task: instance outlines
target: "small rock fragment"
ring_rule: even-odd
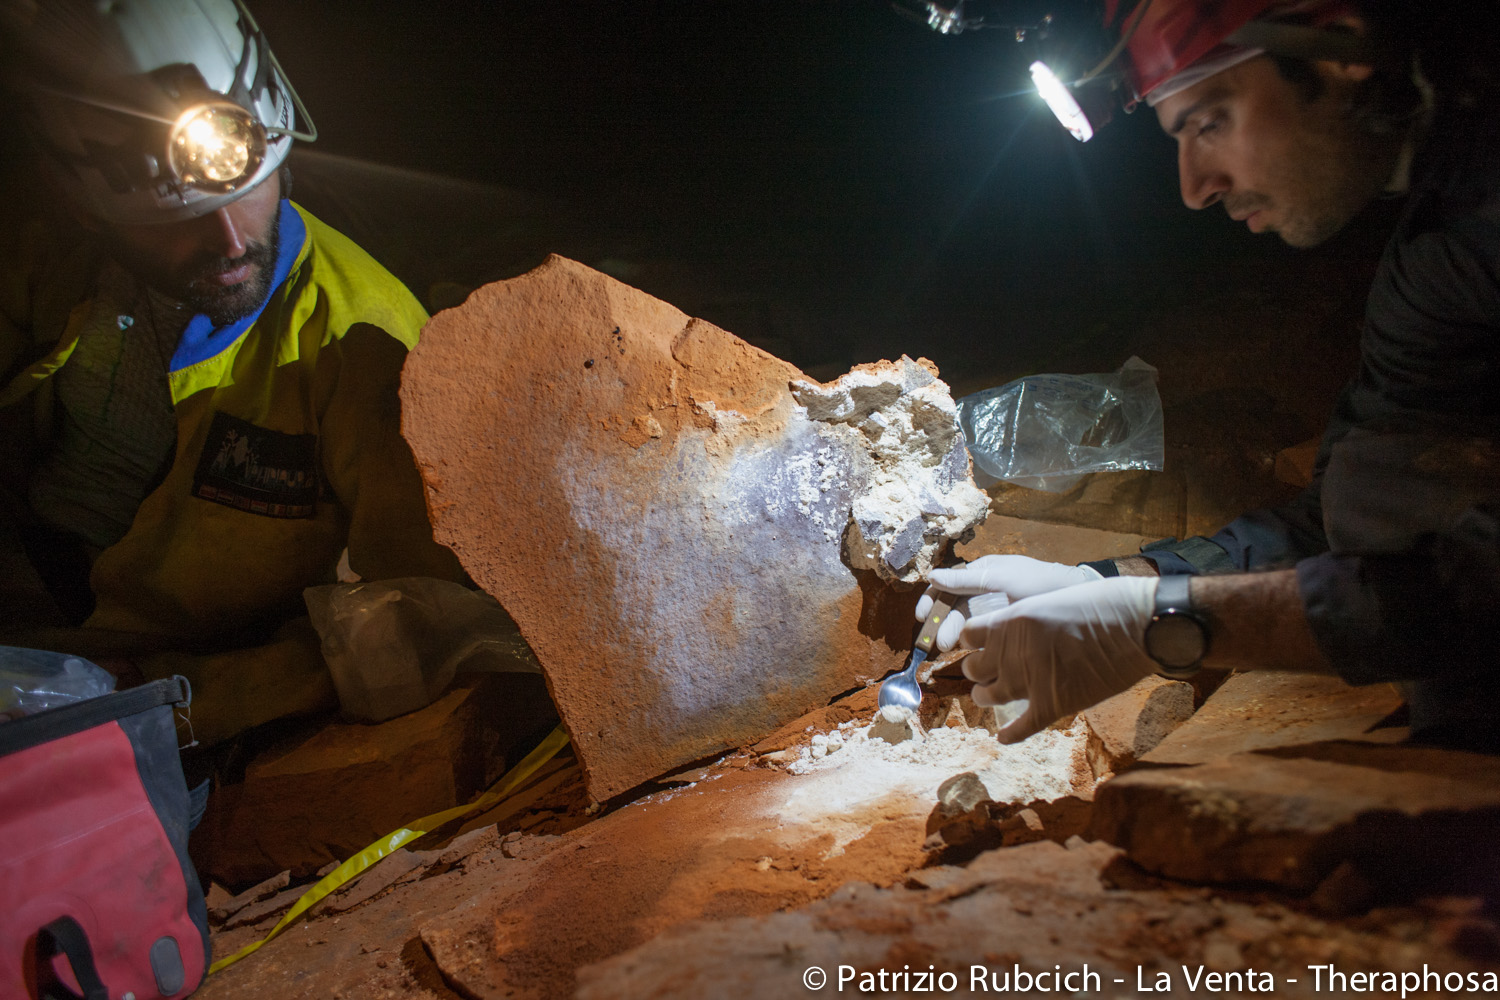
[[[1351,862],[1343,861],[1320,882],[1309,898],[1309,903],[1321,914],[1333,917],[1349,917],[1364,912],[1376,901],[1377,887]]]
[[[938,801],[927,821],[927,837],[923,846],[925,851],[948,861],[957,861],[1000,844],[999,833],[990,813],[994,805],[984,783],[975,772],[963,772],[948,779],[939,786],[937,793]]]
[[[512,832],[501,838],[500,849],[503,856],[513,860],[531,860],[541,856],[559,845],[563,837],[552,834],[525,834],[518,832]]]
[[[210,910],[209,915],[215,922],[222,922],[251,905],[268,899],[287,888],[290,883],[291,871],[284,870],[232,898],[221,902]]]
[[[1032,842],[1043,839],[1044,825],[1039,815],[1032,808],[1022,808],[1001,825],[1004,846],[1010,846],[1014,844]]]
[[[1081,716],[1089,728],[1088,757],[1095,777],[1100,778],[1126,770],[1193,715],[1193,687],[1189,684],[1152,675],[1143,679],[1130,688],[1086,710]]]
[[[869,731],[870,738],[880,738],[893,745],[910,740],[921,740],[920,724],[914,712],[900,706],[888,705],[881,708],[877,713]]]
[[[1019,808],[1011,807],[994,810],[1003,845],[1008,846],[1045,840],[1063,843],[1087,830],[1093,803],[1077,795],[1066,795],[1057,799],[1033,801]]]
[[[982,803],[990,801],[988,790],[979,777],[974,772],[963,772],[948,779],[940,785],[937,792],[938,802],[937,807],[944,816],[950,817],[969,812]]]
[[[304,885],[289,888],[246,906],[228,917],[224,924],[224,929],[229,930],[257,923],[289,908],[301,897],[309,886]]]
[[[455,838],[440,855],[437,860],[440,865],[449,866],[456,864],[476,852],[494,847],[500,840],[496,825],[489,825],[463,834]]]

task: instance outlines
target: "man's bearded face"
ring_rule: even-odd
[[[1375,137],[1361,129],[1351,110],[1358,69],[1318,66],[1325,79],[1322,94],[1309,101],[1279,73],[1269,56],[1238,64],[1158,103],[1155,110],[1164,130],[1178,141],[1179,184],[1185,204],[1198,210],[1220,202],[1233,220],[1242,221],[1254,232],[1278,232],[1289,245],[1306,247],[1328,240],[1377,196],[1394,167],[1401,138]]]
[[[227,325],[252,313],[267,296],[274,273],[279,235],[280,179],[274,175],[240,198],[204,216],[184,221],[155,225],[109,226],[104,229],[105,239],[116,259],[150,287],[208,316],[216,326]]]

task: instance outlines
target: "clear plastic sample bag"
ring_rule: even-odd
[[[0,720],[15,718],[110,693],[115,687],[115,678],[102,668],[78,656],[48,651],[6,646],[0,646]]]
[[[958,416],[973,463],[976,482],[983,487],[1002,481],[1047,492],[1065,492],[1084,476],[1099,471],[1139,469],[1162,470],[1164,461],[1162,405],[1156,387],[1156,369],[1133,356],[1116,373],[1077,375],[1046,374],[1029,376],[957,399]]]
[[[334,681],[344,716],[351,721],[378,722],[424,707],[440,697],[458,672],[540,672],[540,666],[511,618],[492,597],[441,579],[417,577],[306,588],[303,595]]]

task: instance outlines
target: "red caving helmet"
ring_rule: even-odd
[[[1154,0],[1105,0],[1105,22],[1117,36],[1126,38],[1125,71],[1132,93],[1126,97],[1129,106],[1146,99],[1161,86],[1194,65],[1204,62],[1233,61],[1234,54],[1274,47],[1253,40],[1246,29],[1254,22],[1293,22],[1309,37],[1293,44],[1298,48],[1329,44],[1331,32],[1307,32],[1351,11],[1349,0]],[[1330,40],[1335,44],[1355,41],[1347,36]]]

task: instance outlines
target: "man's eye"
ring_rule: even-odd
[[[1197,130],[1197,135],[1202,136],[1214,133],[1220,130],[1223,124],[1223,119],[1219,116],[1215,116],[1202,120],[1199,124]]]

